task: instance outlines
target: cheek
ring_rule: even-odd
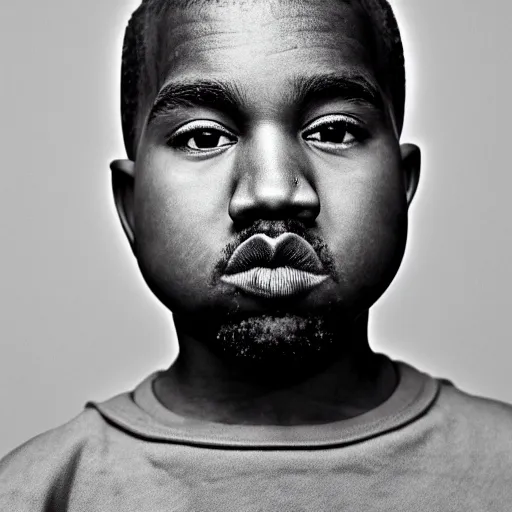
[[[332,251],[339,274],[345,290],[366,295],[373,301],[385,290],[398,270],[404,252],[407,232],[407,207],[403,182],[397,156],[387,158],[378,158],[370,159],[353,171],[349,171],[332,176],[322,189],[326,199],[322,205],[321,220],[322,229],[327,242]]]
[[[144,276],[157,295],[167,297],[178,297],[180,302],[197,301],[197,296],[207,295],[212,272],[228,240],[228,184],[217,176],[187,172],[186,168],[174,166],[171,158],[161,152],[147,156],[142,167],[136,170],[135,191],[135,230],[137,258]]]

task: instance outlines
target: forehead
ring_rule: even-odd
[[[372,41],[370,28],[367,19],[359,9],[340,0],[335,1],[317,0],[306,2],[294,0],[272,0],[264,2],[254,0],[203,1],[187,8],[171,7],[159,20],[149,46],[150,71],[151,75],[148,93],[153,99],[164,85],[172,79],[201,78],[226,79],[239,84],[250,94],[250,90],[277,89],[296,76],[345,72],[364,76],[371,81],[375,76],[371,55]]]

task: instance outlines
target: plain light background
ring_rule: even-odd
[[[19,2],[1,2],[0,146],[1,150],[0,219],[1,234],[0,279],[0,455],[42,431],[63,423],[79,413],[87,399],[101,400],[131,388],[149,373],[168,366],[177,352],[171,317],[147,291],[115,216],[110,193],[109,161],[124,156],[119,117],[119,79],[121,44],[125,24],[137,0],[54,0]],[[424,159],[420,189],[411,210],[410,240],[401,272],[371,314],[371,339],[374,349],[404,360],[431,374],[449,378],[466,391],[512,402],[511,339],[509,334],[512,246],[510,229],[512,176],[509,168],[511,108],[510,34],[511,4],[504,0],[394,0],[393,4],[402,29],[408,69],[408,102],[403,140],[421,144]]]

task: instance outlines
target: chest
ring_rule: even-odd
[[[78,468],[67,500],[69,511],[190,512],[281,512],[356,511],[432,511],[436,510],[488,512],[509,510],[505,504],[512,504],[512,489],[492,467],[484,471],[469,460],[455,460],[446,453],[423,454],[413,447],[401,451],[377,450],[264,451],[210,450],[184,447],[166,456],[162,453],[140,455],[128,453],[109,462]]]

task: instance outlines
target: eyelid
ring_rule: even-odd
[[[305,135],[314,131],[314,130],[326,125],[332,124],[338,122],[344,123],[352,126],[356,128],[361,127],[361,123],[354,118],[354,117],[343,114],[326,114],[328,115],[323,115],[315,119],[306,126],[302,131],[302,135]]]
[[[198,159],[208,158],[224,152],[228,148],[238,142],[238,137],[234,133],[219,122],[207,119],[195,119],[182,124],[166,137],[166,146],[185,155]],[[187,147],[187,141],[194,138],[194,134],[205,130],[215,131],[230,141],[229,144],[224,144],[218,147],[210,148],[198,149]]]
[[[222,132],[227,135],[231,137],[237,137],[234,133],[219,122],[205,119],[201,120],[197,120],[189,121],[181,125],[170,134],[168,138],[170,140],[174,139],[181,136],[198,130],[205,129],[213,129]]]

